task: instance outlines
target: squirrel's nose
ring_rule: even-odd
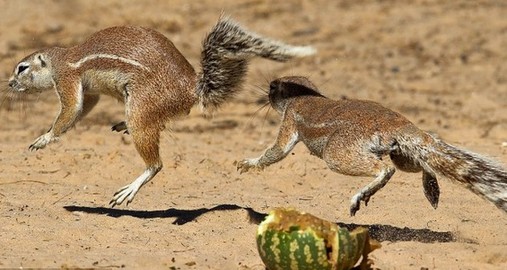
[[[16,80],[10,80],[8,84],[9,86],[9,87],[13,88],[14,87],[18,84]]]

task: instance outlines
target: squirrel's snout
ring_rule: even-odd
[[[9,86],[9,87],[13,88],[18,85],[18,82],[15,80],[9,80],[8,84]]]
[[[18,92],[22,92],[26,90],[26,88],[21,85],[16,79],[11,79],[10,81],[9,79],[8,85],[11,89]]]

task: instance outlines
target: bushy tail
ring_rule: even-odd
[[[302,46],[293,46],[269,39],[247,31],[235,22],[228,18],[220,18],[219,22],[214,26],[203,42],[203,50],[201,56],[201,62],[202,70],[198,77],[197,92],[200,105],[205,111],[216,108],[231,97],[240,90],[247,70],[248,60],[253,57],[257,56],[277,61],[286,61],[294,57],[299,57],[306,56],[316,53],[312,47]]]
[[[424,169],[441,175],[465,185],[468,189],[482,197],[492,202],[499,208],[507,212],[507,169],[496,162],[480,155],[448,144],[430,135],[425,133],[420,142],[404,146],[400,145],[402,152],[413,157]]]

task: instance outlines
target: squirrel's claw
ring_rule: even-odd
[[[39,137],[29,146],[29,150],[31,151],[35,151],[43,148],[48,144],[52,142],[57,140],[58,138],[54,136],[51,132],[47,132],[49,133],[44,134]]]
[[[364,201],[365,205],[366,206],[367,206],[370,199],[370,196],[364,194],[360,192],[360,193],[357,194],[353,196],[351,200],[350,213],[351,216],[355,216],[356,213],[360,208],[361,201]]]
[[[247,172],[251,169],[256,169],[260,170],[264,167],[260,165],[259,164],[258,159],[245,159],[239,162],[235,160],[234,165],[236,165],[237,169],[240,173],[241,174]]]
[[[109,203],[112,209],[113,208],[117,205],[118,205],[122,204],[127,198],[126,204],[128,205],[133,199],[136,192],[131,186],[130,184],[119,189],[113,196],[113,197]]]

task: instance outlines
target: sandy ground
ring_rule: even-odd
[[[271,79],[285,75],[308,75],[328,96],[337,99],[343,97],[375,100],[403,114],[423,129],[436,133],[449,142],[492,157],[505,164],[507,159],[507,5],[502,1],[328,1],[235,1],[231,0],[181,1],[10,1],[0,0],[0,78],[2,83],[0,129],[0,268],[43,267],[186,269],[263,269],[254,240],[257,223],[271,208],[291,206],[346,225],[361,224],[370,226],[374,237],[382,241],[383,247],[372,254],[374,266],[380,269],[507,269],[507,215],[461,186],[444,179],[440,181],[442,193],[439,208],[435,211],[424,198],[419,174],[396,173],[390,183],[353,217],[348,214],[349,201],[352,195],[372,179],[339,175],[330,171],[322,161],[310,155],[304,145],[298,145],[290,156],[262,172],[237,173],[232,162],[247,157],[257,157],[276,137],[279,118],[273,111],[261,110],[262,91]],[[171,124],[171,131],[165,131],[162,138],[163,171],[140,191],[132,204],[111,209],[107,205],[115,191],[138,176],[145,168],[128,135],[110,132],[111,125],[123,119],[123,105],[105,96],[95,110],[55,143],[40,151],[28,152],[28,144],[49,128],[58,110],[58,101],[52,91],[29,97],[7,95],[6,81],[17,62],[28,53],[47,46],[70,46],[78,43],[95,31],[112,25],[133,24],[152,27],[168,36],[197,69],[202,39],[223,11],[254,31],[295,44],[313,44],[319,51],[316,56],[285,63],[256,60],[251,64],[244,92],[209,120],[202,118],[197,108],[187,117]]]

